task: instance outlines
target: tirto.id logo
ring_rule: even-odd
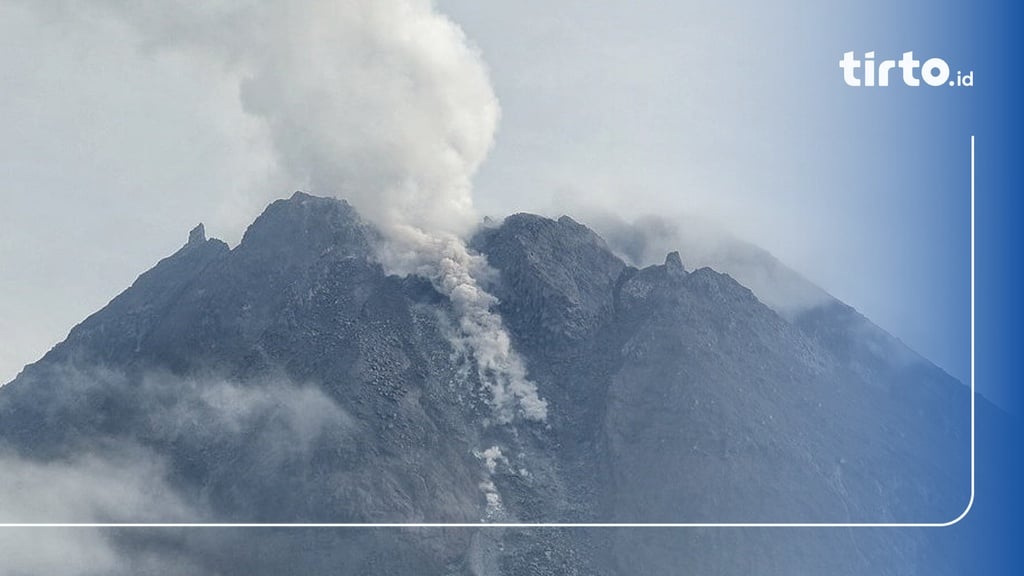
[[[839,62],[839,66],[842,70],[845,83],[849,86],[886,87],[890,85],[890,77],[896,67],[900,69],[896,74],[906,86],[919,87],[922,81],[929,86],[973,87],[973,69],[965,72],[957,70],[954,78],[947,62],[941,58],[933,57],[922,62],[914,58],[914,53],[910,51],[904,52],[900,60],[883,60],[876,64],[874,51],[866,52],[862,60],[855,58],[854,51],[847,51]]]

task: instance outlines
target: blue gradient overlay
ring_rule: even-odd
[[[834,123],[834,140],[823,146],[824,163],[853,217],[872,223],[878,233],[861,235],[858,239],[878,252],[903,249],[894,242],[931,243],[926,262],[907,262],[904,269],[893,269],[886,282],[918,282],[917,275],[928,274],[934,291],[922,294],[914,306],[937,306],[941,303],[964,302],[958,309],[935,308],[934,324],[913,337],[930,342],[934,349],[948,350],[951,360],[942,366],[957,377],[969,371],[969,159],[970,135],[976,135],[976,339],[975,374],[977,391],[1014,416],[1012,425],[997,426],[979,409],[976,431],[976,489],[974,507],[961,523],[941,530],[940,538],[952,549],[963,550],[965,574],[1014,574],[1022,572],[1019,531],[1022,442],[1018,420],[1024,406],[1024,392],[1016,369],[1021,351],[1020,327],[1024,324],[1019,276],[1022,214],[1019,182],[1021,115],[1021,9],[1014,3],[861,2],[841,8],[834,7],[812,19],[820,27],[812,32],[815,56],[830,59],[820,66],[833,71],[826,86],[818,84],[820,74],[803,74],[811,92],[822,98]],[[890,88],[846,87],[837,61],[850,49],[859,56],[874,49],[877,62],[912,49],[919,60],[935,56],[945,59],[953,70],[974,70],[973,88],[928,87],[908,88],[894,77]]]

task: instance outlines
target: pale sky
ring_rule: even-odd
[[[808,10],[783,12],[760,2],[632,2],[626,3],[442,0],[438,4],[480,49],[502,110],[494,147],[475,178],[475,203],[479,214],[500,215],[524,210],[556,215],[581,207],[606,210],[631,218],[647,214],[697,214],[768,250],[961,379],[967,375],[965,336],[936,334],[936,317],[949,310],[966,310],[967,302],[927,288],[959,281],[963,272],[933,255],[944,224],[916,229],[913,242],[899,226],[920,209],[897,199],[866,176],[842,173],[842,157],[827,152],[857,119],[836,119],[831,93],[842,80],[835,62],[843,52],[824,16]],[[168,50],[142,42],[136,31],[111,18],[72,22],[22,2],[0,1],[0,315],[0,381],[5,382],[67,335],[69,329],[123,290],[142,272],[181,246],[195,223],[206,222],[207,234],[236,244],[246,226],[270,199],[290,195],[299,185],[281,174],[263,126],[239,107],[238,85],[219,66],[185,51]]]

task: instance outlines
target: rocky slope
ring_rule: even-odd
[[[497,308],[549,408],[547,421],[494,424],[471,358],[452,337],[457,327],[449,302],[423,278],[388,276],[373,256],[378,235],[346,202],[298,194],[270,205],[233,250],[196,228],[183,248],[141,276],[130,288],[72,330],[67,339],[0,391],[0,458],[8,470],[29,469],[58,491],[61,471],[115,487],[118,473],[151,461],[149,488],[125,498],[157,504],[58,507],[39,521],[186,520],[261,522],[937,522],[956,518],[969,499],[969,390],[842,303],[832,299],[799,315],[782,317],[729,276],[707,268],[688,270],[675,252],[663,264],[637,269],[619,260],[597,234],[571,219],[517,214],[479,232],[470,244],[498,271],[485,285],[501,301]],[[652,573],[786,574],[803,573],[858,574],[958,573],[954,550],[922,531],[678,529],[445,529],[114,531],[101,536],[118,561],[101,572],[138,573],[169,558],[188,559],[188,573],[638,574]],[[0,499],[32,501],[23,487],[0,489]]]

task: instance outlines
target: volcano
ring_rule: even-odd
[[[830,295],[806,310],[775,310],[729,275],[708,267],[689,269],[677,252],[667,253],[661,265],[632,267],[595,232],[572,219],[519,214],[482,226],[468,243],[495,271],[480,283],[497,298],[496,310],[548,409],[544,420],[496,419],[471,351],[460,345],[452,303],[423,277],[389,275],[374,252],[385,239],[345,201],[298,194],[270,205],[233,249],[196,227],[181,250],[165,258],[0,391],[0,475],[17,480],[0,489],[0,522],[485,523],[943,523],[959,517],[971,497],[971,390]],[[119,560],[96,573],[137,573],[171,557],[192,574],[707,574],[959,574],[955,546],[927,531],[823,529],[481,528],[235,529],[118,528],[97,536]],[[979,398],[979,418],[1000,422],[1007,417]],[[41,509],[26,502],[75,502]]]

